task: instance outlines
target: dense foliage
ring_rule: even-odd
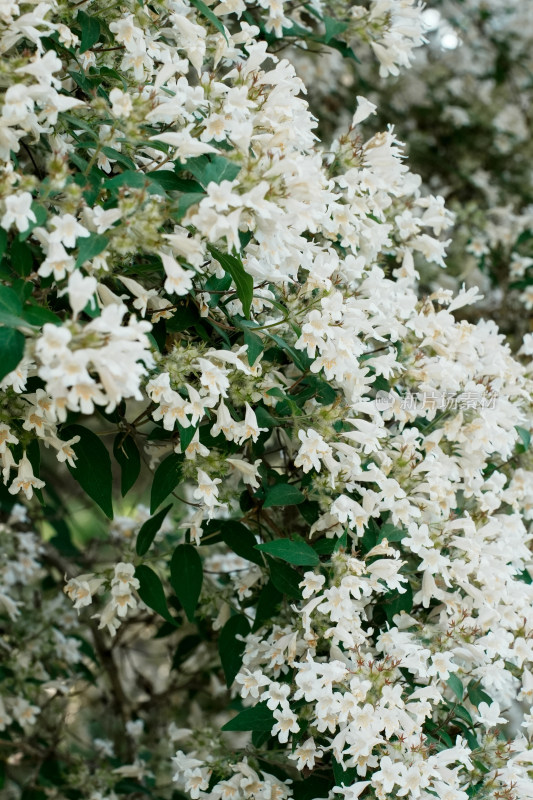
[[[0,4],[2,91],[0,126],[0,274],[0,457],[3,476],[0,581],[0,785],[7,798],[253,800],[382,800],[398,796],[411,800],[533,799],[533,558],[530,546],[533,511],[533,460],[530,452],[533,333],[513,351],[493,320],[466,321],[480,296],[476,288],[420,290],[420,276],[445,268],[446,250],[480,238],[458,205],[459,228],[427,176],[412,174],[393,126],[373,132],[396,83],[380,90],[381,81],[425,81],[416,53],[426,45],[427,11],[411,0],[286,2],[282,0],[27,2]],[[319,100],[327,95],[350,110],[341,130]],[[331,56],[338,94],[314,79]],[[354,91],[353,74],[369,91]]]

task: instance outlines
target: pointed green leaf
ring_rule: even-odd
[[[100,24],[97,18],[88,14],[81,10],[77,13],[77,21],[81,28],[81,39],[79,52],[82,54],[91,48],[98,41],[100,34]]]
[[[243,524],[237,521],[223,521],[220,526],[222,534],[222,538],[228,547],[240,557],[262,566],[265,564],[262,558],[256,551],[255,548],[257,541],[253,532]]]
[[[462,700],[464,691],[463,685],[461,681],[456,674],[451,673],[446,682],[449,687],[450,687],[457,697],[459,701]]]
[[[305,496],[294,486],[284,483],[279,483],[269,488],[266,493],[265,499],[263,504],[264,508],[279,506],[296,505],[305,501]]]
[[[178,626],[177,622],[169,612],[163,586],[159,577],[151,568],[146,565],[142,564],[136,567],[135,572],[135,576],[139,581],[140,585],[138,591],[138,593],[144,603],[173,625]]]
[[[264,349],[264,345],[262,339],[257,335],[248,330],[244,330],[244,342],[248,347],[247,352],[248,362],[250,366],[253,366],[255,362]]]
[[[139,451],[133,437],[119,433],[115,438],[113,446],[113,454],[121,469],[121,493],[124,497],[135,483],[140,473],[141,467],[141,461]]]
[[[245,637],[250,631],[250,626],[248,621],[244,615],[233,615],[225,624],[220,633],[218,647],[227,686],[231,686],[242,664],[245,642],[239,640],[237,636]]]
[[[173,453],[160,463],[155,472],[152,485],[150,507],[150,513],[153,513],[157,508],[177,486],[181,478],[184,455]]]
[[[87,261],[92,259],[101,253],[107,247],[108,241],[107,237],[100,234],[92,233],[87,237],[79,238],[76,243],[78,247],[78,255],[76,261],[76,267],[82,266]]]
[[[318,553],[304,541],[295,541],[287,539],[278,539],[276,540],[256,545],[257,549],[295,565],[308,566],[316,566],[319,562]]]
[[[301,599],[301,591],[298,584],[302,581],[299,573],[287,564],[282,562],[276,561],[267,556],[267,561],[269,565],[271,579],[275,588],[284,595],[294,599]]]
[[[170,582],[187,615],[188,621],[193,621],[201,590],[203,579],[202,561],[195,547],[188,544],[178,545],[174,551],[170,564]]]
[[[168,512],[172,506],[171,503],[155,515],[144,522],[138,534],[136,544],[136,551],[139,556],[143,556],[148,551]]]
[[[25,339],[24,335],[19,331],[12,328],[1,327],[0,330],[0,381],[18,366],[24,355]]]
[[[221,731],[271,731],[276,721],[271,710],[267,706],[265,702],[261,702],[253,707],[245,709],[222,727]]]
[[[348,23],[328,16],[324,16],[323,21],[324,21],[325,29],[324,43],[328,44],[332,38],[336,38],[348,28]]]
[[[100,438],[92,431],[80,425],[70,425],[62,430],[61,435],[65,441],[79,435],[80,440],[72,446],[76,456],[75,467],[68,466],[71,475],[75,478],[82,488],[99,506],[109,519],[113,519],[112,494],[112,476],[111,461],[108,451]]]
[[[250,318],[250,311],[253,294],[253,278],[245,271],[240,259],[235,256],[223,253],[210,245],[208,245],[209,252],[221,265],[224,270],[230,274],[235,284],[237,290],[237,294],[242,303],[244,316]]]

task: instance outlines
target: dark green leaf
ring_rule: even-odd
[[[274,585],[270,579],[260,593],[257,605],[255,618],[253,626],[253,632],[257,631],[263,624],[271,619],[277,612],[283,598],[283,596]]]
[[[304,502],[305,498],[298,488],[289,484],[283,483],[278,483],[267,490],[263,506],[266,508],[277,506],[295,505]]]
[[[379,543],[384,539],[390,542],[400,541],[407,536],[407,532],[405,529],[399,528],[389,523],[385,523],[379,530],[377,539],[377,543]]]
[[[242,664],[242,660],[245,646],[245,642],[238,640],[237,636],[245,637],[250,631],[250,626],[248,621],[244,615],[235,615],[229,619],[221,630],[218,643],[220,656],[226,680],[227,687],[231,686]]]
[[[276,589],[283,594],[294,599],[301,599],[301,591],[298,584],[302,581],[299,573],[287,564],[277,561],[273,561],[271,558],[267,557],[270,569],[270,573],[271,579]]]
[[[170,581],[175,593],[183,607],[189,621],[193,621],[201,590],[203,579],[202,561],[195,547],[188,544],[178,545],[174,551],[170,564]]]
[[[91,233],[88,237],[79,238],[76,243],[78,247],[78,255],[76,261],[76,267],[82,266],[84,262],[90,260],[100,254],[107,247],[108,241],[107,237],[103,235],[95,233]]]
[[[113,453],[115,458],[121,469],[121,493],[124,497],[135,483],[140,473],[141,467],[141,461],[139,451],[133,437],[119,433],[115,438],[113,446]]]
[[[0,381],[16,368],[22,359],[24,354],[25,338],[21,332],[12,328],[1,327],[0,330]]]
[[[340,34],[344,32],[348,27],[348,23],[328,16],[324,16],[323,21],[324,21],[325,29],[324,43],[328,45],[332,38],[336,38]]]
[[[477,682],[471,681],[467,687],[467,691],[469,699],[476,708],[482,701],[490,705],[493,702],[491,697],[485,692]]]
[[[184,456],[181,454],[172,453],[160,463],[155,472],[152,485],[150,507],[151,515],[157,508],[177,486],[181,478],[182,468]]]
[[[168,512],[172,506],[171,503],[159,512],[144,522],[138,534],[136,544],[136,549],[137,555],[142,556],[148,551]]]
[[[178,422],[177,427],[179,432],[181,449],[183,453],[189,445],[196,434],[197,428],[191,424],[188,428],[183,428]]]
[[[461,681],[456,674],[451,673],[446,682],[449,687],[450,687],[457,697],[460,702],[463,697],[464,690],[463,685]]]
[[[198,204],[207,194],[203,193],[191,193],[183,194],[179,199],[177,209],[172,213],[172,217],[178,221],[183,218],[191,206]]]
[[[249,319],[252,299],[253,297],[253,278],[245,271],[240,258],[227,254],[223,253],[210,245],[208,245],[209,252],[221,265],[224,270],[230,274],[236,286],[238,296],[242,303],[244,316]]]
[[[17,239],[15,239],[12,244],[10,251],[11,263],[14,270],[20,277],[28,277],[32,272],[34,264],[34,260],[31,248],[28,244]]]
[[[147,565],[141,564],[136,567],[135,572],[135,576],[139,581],[140,585],[138,591],[138,593],[144,603],[168,621],[177,626],[177,622],[169,612],[163,586],[157,574]]]
[[[316,552],[305,541],[295,541],[287,539],[279,539],[256,545],[257,549],[295,565],[312,566],[316,566],[319,562],[319,558]]]
[[[216,155],[210,155],[208,163],[202,173],[202,183],[205,187],[212,182],[219,184],[224,180],[233,181],[240,172],[240,166],[222,156]]]
[[[82,54],[91,48],[98,41],[100,34],[100,25],[99,21],[96,17],[88,15],[88,14],[81,10],[77,13],[77,21],[80,25],[81,29],[81,39],[79,51]]]
[[[388,622],[392,624],[394,616],[403,611],[410,613],[413,606],[413,595],[411,585],[408,583],[404,585],[405,591],[402,593],[396,590],[391,591],[383,596],[383,604]]]
[[[150,183],[148,176],[141,172],[133,170],[125,170],[125,171],[111,178],[105,182],[105,188],[107,191],[114,192],[118,189],[125,187],[136,189],[146,189]]]
[[[60,318],[53,312],[47,308],[39,307],[41,306],[27,304],[23,310],[23,318],[29,325],[40,327],[47,323],[51,323],[57,325],[61,325],[62,323]]]
[[[241,523],[236,521],[225,521],[221,523],[222,539],[236,554],[243,558],[259,565],[263,567],[264,563],[262,558],[255,548],[256,542],[255,536],[251,530]]]
[[[178,644],[173,657],[172,666],[173,669],[178,669],[181,665],[193,652],[202,642],[201,637],[196,634],[192,634],[184,637]]]
[[[253,707],[245,709],[222,727],[222,731],[271,731],[276,721],[273,714],[264,702],[262,702]]]
[[[0,325],[5,325],[9,327],[17,327],[24,324],[24,320],[20,316],[22,309],[22,302],[17,293],[7,286],[0,285]]]
[[[109,519],[113,519],[112,494],[112,476],[111,461],[108,451],[99,437],[92,431],[80,425],[71,425],[62,430],[62,438],[67,440],[79,435],[80,441],[73,445],[73,449],[77,457],[74,467],[68,466],[70,473],[78,482],[82,488],[99,506]]]
[[[248,330],[244,330],[244,341],[248,348],[247,352],[248,362],[250,366],[253,366],[258,357],[264,351],[264,345],[262,339],[257,335]]]
[[[167,191],[178,191],[189,194],[199,194],[204,195],[201,184],[195,181],[186,179],[179,177],[173,170],[159,170],[154,172],[148,173],[145,177],[158,184]]]

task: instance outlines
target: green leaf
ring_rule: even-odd
[[[179,199],[177,209],[170,215],[175,219],[179,221],[183,218],[191,206],[198,204],[207,195],[203,192],[201,193],[187,193],[182,195]]]
[[[391,591],[384,595],[383,596],[383,604],[388,622],[392,625],[393,617],[403,611],[410,613],[413,606],[413,595],[411,585],[408,583],[404,585],[405,590],[402,594],[397,590]]]
[[[245,643],[235,637],[240,636],[245,637],[250,631],[250,626],[248,621],[244,615],[233,615],[225,624],[220,633],[218,644],[220,656],[227,686],[231,686],[242,664]]]
[[[16,368],[22,359],[24,354],[25,338],[21,332],[12,328],[1,327],[0,330],[0,381]]]
[[[184,609],[189,621],[193,621],[201,590],[203,579],[202,561],[195,547],[188,544],[178,545],[174,551],[170,564],[170,581],[175,593]]]
[[[270,732],[276,721],[271,710],[267,706],[265,702],[259,702],[255,707],[245,709],[222,727],[221,731],[266,731]]]
[[[108,240],[106,236],[100,234],[92,233],[87,237],[79,238],[76,243],[78,247],[78,255],[76,261],[76,267],[82,266],[84,262],[92,259],[101,253],[108,246]]]
[[[191,425],[184,429],[179,423],[176,422],[179,433],[181,450],[184,453],[186,449],[189,445],[194,437],[196,433],[197,429],[195,426]]]
[[[224,180],[232,180],[239,174],[241,167],[223,156],[215,154],[204,155],[189,159],[184,165],[180,166],[180,170],[185,170],[191,173],[203,187],[207,187],[208,184],[212,182],[219,184]],[[196,184],[198,188],[193,191],[197,191],[201,187]]]
[[[178,626],[177,622],[169,612],[163,586],[159,577],[151,568],[146,565],[142,564],[136,567],[135,572],[135,576],[139,581],[140,585],[138,591],[138,593],[144,603],[173,625]]]
[[[99,21],[96,17],[88,15],[88,14],[81,10],[77,13],[77,21],[80,25],[81,29],[81,39],[79,51],[82,54],[91,48],[98,40],[100,36],[100,25]]]
[[[258,357],[264,351],[264,345],[262,339],[257,335],[248,330],[244,330],[244,341],[248,348],[247,352],[248,362],[250,366],[253,366]]]
[[[133,170],[126,170],[121,173],[109,179],[105,183],[105,188],[107,191],[114,192],[118,189],[125,187],[136,189],[146,189],[150,183],[148,176],[141,172]]]
[[[474,723],[470,714],[465,707],[461,705],[457,705],[455,709],[455,714],[462,719],[469,725],[474,729]]]
[[[251,530],[241,523],[236,521],[223,521],[221,525],[222,539],[231,550],[241,557],[254,563],[260,566],[264,566],[263,558],[255,551],[256,540],[255,536]]]
[[[0,284],[0,325],[5,325],[12,328],[24,325],[24,321],[20,316],[22,309],[22,301],[13,289]]]
[[[199,193],[204,196],[201,184],[195,181],[186,179],[179,177],[173,170],[159,170],[154,172],[148,173],[145,177],[158,184],[167,191],[178,191],[189,194]]]
[[[482,701],[490,705],[492,703],[492,699],[481,687],[478,682],[471,681],[467,687],[467,691],[469,699],[476,708]]]
[[[109,519],[113,519],[112,494],[112,477],[111,460],[107,449],[99,437],[89,429],[80,425],[70,425],[63,429],[61,435],[63,439],[67,440],[76,436],[80,436],[80,441],[73,445],[73,449],[77,457],[74,467],[68,466],[71,475],[75,478],[82,488],[98,505]]]
[[[298,488],[286,483],[278,483],[267,490],[263,506],[265,508],[277,506],[297,505],[304,502],[305,498]]]
[[[240,258],[227,254],[221,252],[209,244],[208,249],[211,254],[221,265],[224,270],[230,274],[236,286],[238,296],[241,301],[243,308],[243,312],[246,318],[250,318],[250,311],[253,294],[253,278],[245,271]]]
[[[172,453],[160,463],[155,472],[151,489],[150,512],[152,515],[157,508],[179,484],[181,477],[183,462],[184,458],[183,454]]]
[[[267,559],[269,566],[271,579],[274,586],[278,591],[285,595],[294,599],[301,599],[301,591],[298,584],[302,581],[299,573],[287,564],[278,561],[274,561],[267,555]]]
[[[344,32],[348,27],[348,23],[328,16],[324,16],[323,21],[324,21],[325,29],[324,43],[328,45],[332,38],[336,38],[340,34]]]
[[[205,3],[201,0],[190,0],[191,4],[204,16],[209,20],[218,31],[222,33],[227,43],[228,41],[224,27],[221,21]]]
[[[379,530],[377,539],[377,543],[379,543],[385,539],[390,542],[400,541],[407,536],[407,530],[399,528],[395,526],[390,523],[384,523]]]
[[[522,443],[520,452],[524,452],[528,450],[531,442],[531,434],[528,430],[524,428],[519,426],[515,426],[515,430],[516,430],[520,438]]]
[[[224,180],[233,181],[239,173],[241,167],[233,162],[222,156],[212,154],[209,158],[209,162],[203,172],[202,179],[203,185],[207,187],[208,184],[212,182],[219,184]]]
[[[121,469],[121,493],[123,498],[136,482],[141,470],[141,461],[139,451],[133,437],[120,433],[114,438],[113,449],[113,454]]]
[[[51,323],[55,325],[61,325],[62,323],[61,319],[53,312],[50,309],[31,304],[26,304],[23,310],[23,318],[29,325],[40,327],[47,323]]]
[[[256,545],[257,549],[295,565],[306,566],[315,566],[319,564],[319,557],[313,548],[303,541],[295,541],[287,539],[279,539]]]
[[[172,506],[171,503],[159,512],[144,522],[138,534],[136,544],[136,549],[137,555],[142,556],[148,551],[168,512]]]
[[[253,632],[257,631],[263,624],[271,619],[276,613],[282,601],[283,596],[274,585],[271,578],[261,591],[257,602],[256,613],[253,625]]]
[[[460,702],[463,698],[464,690],[463,685],[461,681],[456,674],[451,673],[449,677],[446,682],[449,687],[450,687],[457,697]]]

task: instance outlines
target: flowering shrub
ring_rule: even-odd
[[[350,116],[350,98],[361,90],[378,106],[375,127],[393,122],[400,137],[405,139],[411,168],[420,174],[426,187],[443,195],[456,217],[447,259],[446,286],[460,286],[462,281],[482,287],[485,300],[467,313],[470,319],[489,313],[509,335],[520,335],[528,330],[528,313],[515,314],[522,302],[527,313],[533,308],[532,183],[531,170],[524,166],[531,162],[531,125],[533,36],[528,3],[493,0],[434,0],[421,14],[427,46],[419,48],[409,56],[413,67],[393,79],[381,80],[375,75],[374,60],[367,51],[355,47],[362,63],[355,64],[333,48],[311,56],[297,49],[290,55],[309,88],[311,109],[322,109],[321,130],[325,136]],[[427,286],[443,284],[443,274],[424,266],[422,275]],[[403,31],[405,19],[398,25]]]
[[[202,0],[93,3],[4,3],[1,10],[3,69],[10,82],[2,97],[0,222],[4,247],[0,293],[2,508],[0,742],[3,785],[8,797],[106,800],[127,797],[298,800],[402,797],[445,800],[533,798],[533,561],[530,549],[533,487],[530,446],[533,334],[514,355],[493,321],[459,322],[453,314],[478,300],[476,289],[418,295],[419,264],[443,267],[452,215],[407,167],[402,146],[391,126],[373,135],[364,132],[377,106],[360,94],[347,125],[332,141],[319,142],[301,78],[283,52],[289,45],[329,47],[353,61],[366,46],[384,77],[407,67],[424,39],[422,8],[409,0],[375,0],[364,6]]]

